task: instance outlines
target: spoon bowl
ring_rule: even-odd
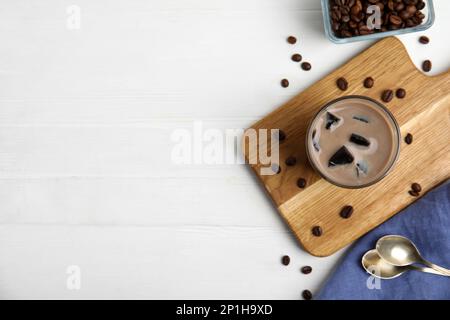
[[[405,266],[413,264],[419,262],[423,260],[418,250],[414,244],[408,239],[404,237],[395,235],[389,235],[381,238],[377,241],[376,248],[381,258],[388,262],[390,264],[398,266]]]
[[[438,272],[445,275],[450,276],[450,270],[432,263],[426,260],[420,255],[419,251],[412,241],[404,237],[396,235],[389,235],[381,238],[377,241],[376,249],[381,258],[390,264],[401,267],[412,266],[415,264],[421,264],[433,269]]]
[[[397,277],[403,274],[408,269],[404,267],[395,266],[388,263],[381,258],[376,249],[374,249],[365,253],[361,260],[363,267],[367,272],[375,277],[382,279],[392,279]]]
[[[368,273],[377,278],[386,280],[393,279],[398,277],[407,271],[413,270],[438,275],[445,276],[447,275],[433,269],[425,267],[420,267],[411,265],[405,266],[397,266],[390,264],[381,258],[376,249],[374,249],[365,253],[363,257],[361,262],[363,267]]]

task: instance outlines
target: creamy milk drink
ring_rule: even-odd
[[[306,137],[307,153],[311,164],[323,178],[336,185],[349,188],[359,188],[368,186],[381,180],[392,168],[398,156],[400,141],[400,135],[398,126],[392,114],[382,105],[374,100],[359,96],[349,96],[335,100],[323,107],[310,123]]]

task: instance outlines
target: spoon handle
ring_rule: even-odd
[[[450,274],[445,274],[437,271],[431,268],[426,267],[410,266],[410,269],[413,270],[419,271],[436,275],[446,276],[450,276]]]
[[[447,276],[450,276],[450,270],[447,269],[434,264],[428,261],[424,260],[423,259],[423,264],[424,264],[429,267],[437,271],[438,272]]]

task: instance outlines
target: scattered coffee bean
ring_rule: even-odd
[[[303,70],[307,71],[311,70],[312,67],[310,63],[308,62],[303,62],[301,65],[301,66]]]
[[[299,178],[297,181],[297,186],[300,188],[304,188],[306,187],[306,183],[307,183],[305,179],[303,178]]]
[[[304,274],[310,274],[312,271],[312,267],[310,266],[305,266],[301,268],[301,272]]]
[[[406,90],[402,88],[400,88],[396,90],[396,97],[400,99],[401,99],[405,98],[406,94]]]
[[[414,197],[418,197],[420,195],[419,192],[418,192],[411,190],[410,189],[409,194]]]
[[[290,261],[290,257],[288,255],[284,255],[281,260],[282,264],[286,266],[289,265]]]
[[[422,65],[422,68],[424,72],[427,72],[431,71],[432,67],[432,62],[429,60],[425,60]]]
[[[284,131],[280,130],[279,129],[278,136],[278,140],[281,142],[285,140],[286,139],[286,135]]]
[[[319,226],[314,226],[312,229],[312,234],[317,237],[320,237],[323,233],[323,231],[321,227]]]
[[[382,101],[386,102],[386,103],[390,102],[393,98],[394,95],[392,90],[388,89],[390,90],[384,90],[381,97]]]
[[[286,79],[282,79],[281,81],[281,85],[284,89],[285,88],[289,87],[289,81]]]
[[[408,133],[405,137],[405,139],[404,139],[407,144],[411,144],[413,142],[413,138],[412,134]]]
[[[338,78],[340,79],[337,79],[336,83],[339,89],[343,91],[346,91],[348,87],[348,83],[346,79],[342,77]]]
[[[419,42],[422,44],[428,44],[430,41],[428,37],[426,36],[422,36],[419,38]]]
[[[411,186],[412,190],[415,192],[416,192],[420,193],[422,190],[422,188],[420,184],[418,183],[413,183]]]
[[[364,80],[364,84],[363,82],[365,88],[372,88],[374,85],[374,79],[372,77],[368,77]]]
[[[347,219],[351,217],[353,212],[353,207],[349,205],[348,205],[344,207],[343,207],[340,213],[340,216],[345,219]]]
[[[272,164],[271,168],[274,173],[279,174],[281,171],[281,167],[277,164]]]
[[[290,36],[287,38],[287,42],[290,44],[295,44],[297,41],[296,37],[292,36]]]
[[[305,290],[302,292],[302,296],[304,300],[311,300],[313,296],[312,295],[311,291],[307,290]]]
[[[291,58],[292,60],[292,61],[296,62],[300,62],[302,60],[302,56],[299,54],[294,54],[294,56],[293,54]]]
[[[414,27],[422,24],[425,18],[424,14],[421,10],[425,8],[426,4],[425,0],[329,0],[329,8],[331,19],[331,29],[337,37],[344,38],[365,35],[394,30]],[[370,5],[377,5],[380,11],[381,21],[381,27],[372,29],[368,27],[370,19],[372,19],[372,12],[367,10]]]
[[[295,157],[294,156],[290,156],[285,160],[285,164],[288,166],[293,166],[295,165],[297,161]]]

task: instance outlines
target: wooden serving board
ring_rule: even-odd
[[[254,163],[251,167],[262,183],[282,216],[306,251],[316,256],[327,256],[352,242],[383,222],[416,200],[408,192],[412,182],[419,182],[423,189],[422,194],[450,177],[450,72],[432,77],[426,76],[414,66],[404,46],[397,38],[391,37],[380,41],[301,93],[291,100],[252,126],[253,129],[280,129],[286,133],[286,139],[280,143],[280,162],[281,172],[275,175],[260,175],[261,164],[253,156],[244,142],[244,155],[248,163]],[[336,187],[323,179],[313,171],[307,160],[304,142],[308,122],[324,104],[338,97],[349,95],[363,95],[381,101],[380,97],[383,90],[401,88],[406,89],[408,95],[403,99],[394,98],[390,103],[384,103],[394,115],[400,125],[402,137],[411,132],[414,138],[413,144],[408,145],[402,140],[400,156],[394,170],[385,178],[375,185],[361,189],[347,189]],[[339,214],[344,205],[354,206],[354,212],[350,219],[342,219]],[[348,91],[342,92],[336,87],[336,80],[340,77],[345,77],[349,84]],[[375,86],[369,90],[363,87],[363,80],[369,76],[375,78]],[[311,228],[316,225],[322,227],[323,233],[321,237],[312,236]],[[297,164],[291,167],[286,166],[284,162],[288,156],[296,156]],[[303,189],[296,187],[298,178],[307,179],[307,186]],[[431,211],[422,214],[433,214]],[[266,147],[270,150],[270,144]]]

